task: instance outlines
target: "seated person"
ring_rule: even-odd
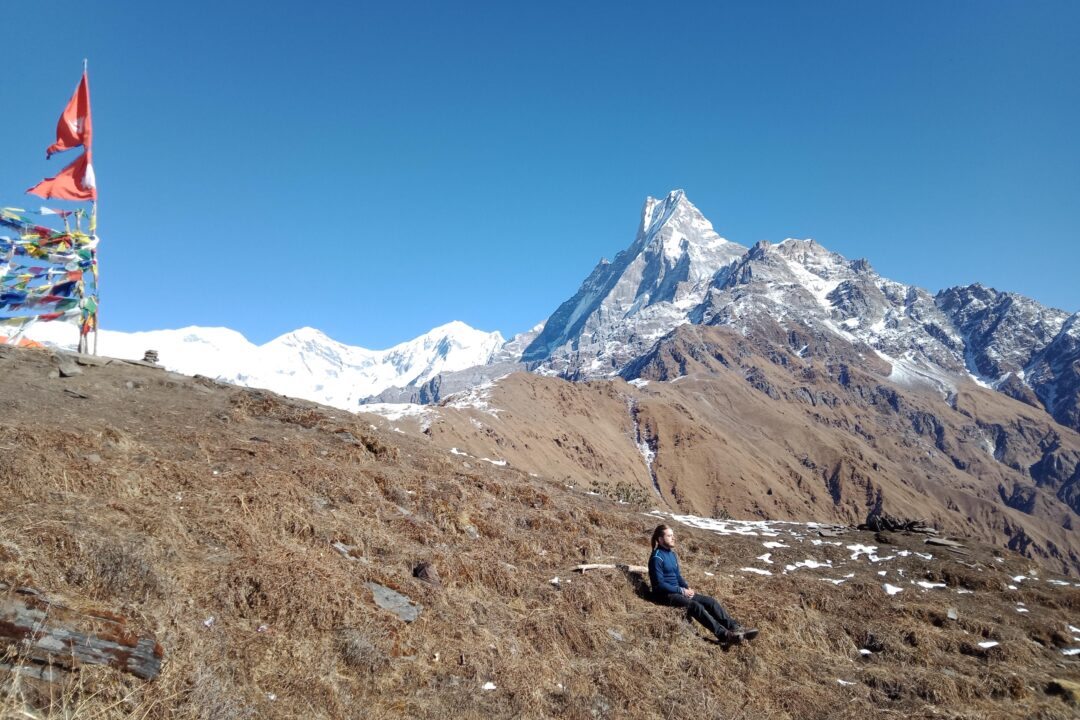
[[[687,614],[711,631],[721,643],[728,644],[750,640],[757,636],[758,629],[743,629],[714,598],[696,593],[681,576],[675,551],[675,537],[672,528],[666,525],[659,525],[654,530],[651,541],[652,551],[648,565],[653,600],[662,604],[687,608]]]

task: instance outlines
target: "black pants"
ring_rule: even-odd
[[[728,632],[736,631],[740,626],[714,598],[700,594],[696,594],[691,598],[681,594],[669,593],[659,593],[657,599],[660,603],[671,606],[686,607],[687,615],[700,623],[720,639],[724,639]]]

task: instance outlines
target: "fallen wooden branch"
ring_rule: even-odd
[[[143,679],[153,679],[160,673],[164,650],[152,636],[139,636],[126,626],[124,619],[108,613],[84,613],[50,602],[38,591],[31,588],[12,588],[0,582],[0,644],[13,644],[18,654],[16,664],[53,667],[70,670],[81,664],[106,665]],[[52,673],[38,672],[43,679]]]
[[[612,564],[582,564],[574,567],[574,570],[583,573],[589,570],[606,569],[616,569],[616,565]]]
[[[590,570],[611,570],[618,569],[628,573],[648,574],[648,568],[645,566],[622,564],[582,564],[574,567],[573,570],[583,573]]]

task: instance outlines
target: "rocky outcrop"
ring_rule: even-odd
[[[460,371],[441,373],[422,383],[415,383],[402,387],[395,387],[387,389],[377,395],[365,398],[356,409],[364,412],[364,405],[375,403],[413,403],[429,405],[437,404],[449,396],[478,386],[514,372],[522,371],[526,369],[521,363],[506,363],[480,365]]]

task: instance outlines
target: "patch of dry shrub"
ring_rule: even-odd
[[[229,399],[232,410],[230,416],[235,421],[257,418],[270,418],[309,429],[314,427],[327,418],[325,411],[284,399],[271,393],[259,390],[235,390]]]
[[[163,589],[154,564],[144,548],[131,542],[113,541],[101,543],[84,551],[80,560],[71,566],[66,576],[67,581],[73,585],[93,584],[106,596],[131,599],[144,602],[151,596],[160,596]]]
[[[338,636],[339,651],[344,664],[356,672],[373,673],[388,663],[388,650],[382,646],[384,637],[375,637],[370,628],[349,628],[339,631]]]

